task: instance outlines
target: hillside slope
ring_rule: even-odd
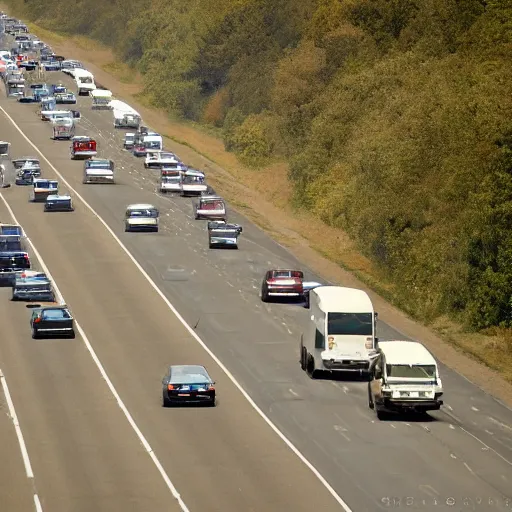
[[[427,320],[446,313],[476,328],[512,326],[512,65],[512,5],[506,0],[284,0],[279,2],[264,0],[151,0],[142,5],[132,0],[62,2],[54,0],[9,1],[18,14],[50,29],[87,35],[112,46],[122,60],[129,62],[143,74],[146,93],[152,101],[183,117],[222,128],[226,147],[247,163],[256,165],[277,159],[288,160],[295,207],[312,210],[327,224],[345,229],[394,285],[394,292],[404,307]]]

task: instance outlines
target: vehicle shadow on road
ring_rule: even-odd
[[[272,297],[267,300],[267,304],[272,305],[283,305],[294,306],[304,308],[306,307],[306,304],[302,298],[295,299],[288,297]]]
[[[315,370],[315,380],[329,381],[340,382],[358,382],[367,383],[369,379],[368,375],[362,374],[356,371],[348,372],[337,371],[331,373],[327,371]]]
[[[442,422],[442,420],[438,418],[427,413],[411,413],[407,414],[399,413],[389,413],[379,418],[380,422],[388,422],[411,423],[433,423]]]

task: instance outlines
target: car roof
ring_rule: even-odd
[[[323,311],[328,312],[359,313],[373,313],[373,305],[370,298],[366,292],[359,289],[336,286],[321,286],[310,291],[319,297],[319,306]]]
[[[212,222],[211,224],[209,223],[208,227],[213,230],[237,230],[241,226],[237,224],[217,222]]]
[[[58,180],[49,179],[45,178],[34,178],[33,181],[34,185],[35,184],[43,182],[58,183]]]
[[[190,374],[199,373],[204,374],[209,376],[209,374],[205,367],[201,365],[171,365],[169,368],[171,376],[176,373],[181,374]]]
[[[380,350],[385,356],[387,364],[406,365],[413,364],[436,365],[435,359],[425,346],[420,343],[415,341],[394,340],[392,341],[379,341],[378,346]]]
[[[132,209],[158,209],[153,205],[149,204],[145,204],[141,203],[142,204],[132,204],[127,206],[127,210]]]

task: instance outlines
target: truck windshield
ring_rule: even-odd
[[[386,367],[387,376],[390,377],[418,379],[436,379],[436,365],[397,365],[387,364]]]
[[[369,336],[373,334],[373,313],[347,313],[329,312],[327,315],[327,331],[328,335],[346,335]]]

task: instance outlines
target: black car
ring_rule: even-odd
[[[6,284],[12,286],[16,273],[25,270],[29,270],[31,267],[30,257],[26,251],[15,250],[13,251],[4,251],[0,252],[0,285],[4,285]]]
[[[162,381],[163,387],[163,407],[168,407],[174,404],[181,403],[203,403],[210,406],[216,406],[216,393],[214,385],[215,383],[209,375],[205,367],[198,365],[172,365],[165,376]]]
[[[32,331],[32,338],[35,339],[42,337],[58,337],[75,338],[74,319],[66,305],[50,305],[46,306],[33,308],[30,324]]]

